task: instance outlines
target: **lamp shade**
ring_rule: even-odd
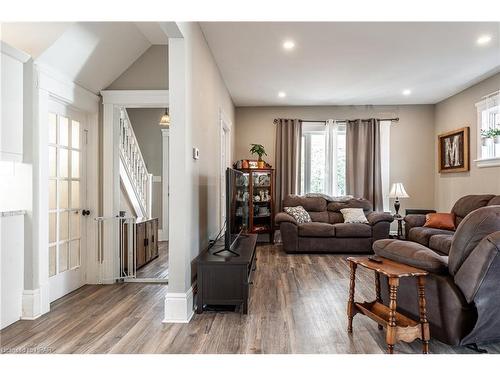
[[[170,126],[170,119],[169,112],[168,108],[166,108],[165,113],[161,118],[159,124],[161,126]]]
[[[402,183],[398,182],[399,183],[393,183],[389,194],[389,198],[409,198],[409,196],[404,187]]]

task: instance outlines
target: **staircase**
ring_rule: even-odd
[[[146,165],[142,156],[140,148],[132,127],[125,107],[121,107],[120,112],[120,178],[137,217],[147,219],[151,218],[152,206],[152,175],[148,171]]]

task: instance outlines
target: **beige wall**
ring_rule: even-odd
[[[220,213],[220,200],[221,194],[219,186],[220,170],[220,111],[224,112],[226,117],[234,124],[234,105],[210,50],[198,25],[191,22],[187,39],[187,43],[189,59],[188,70],[188,87],[190,98],[188,106],[188,120],[191,126],[191,146],[199,148],[200,152],[200,159],[195,161],[191,158],[193,164],[191,197],[193,218],[192,225],[192,252],[191,259],[197,256],[199,252],[207,246],[209,238],[216,236],[220,229],[219,217]],[[234,130],[232,135],[234,139]]]
[[[470,150],[471,168],[469,172],[461,173],[438,174],[437,169],[437,162],[434,167],[435,179],[435,199],[438,211],[449,211],[457,199],[466,194],[485,193],[500,194],[500,167],[478,168],[473,160],[477,159],[477,114],[475,104],[480,101],[482,97],[500,89],[500,73],[491,77],[443,101],[435,105],[435,140],[438,134],[466,126],[470,126]],[[437,161],[437,140],[435,146],[435,157]]]
[[[297,107],[236,107],[236,140],[234,160],[253,157],[249,154],[250,143],[260,143],[264,145],[268,154],[267,161],[274,165],[275,132],[273,118],[296,118],[312,120],[365,118],[372,117],[384,118],[399,117],[400,121],[391,125],[390,160],[390,182],[403,182],[411,198],[400,201],[403,209],[407,207],[418,208],[434,208],[434,194],[433,190],[434,178],[434,105],[406,105],[404,106],[319,106]]]
[[[165,108],[128,108],[127,112],[148,170],[148,172],[156,176],[162,176],[163,155],[162,144],[162,135],[160,126],[158,124],[161,117],[165,113]],[[152,217],[159,218],[159,228],[162,229],[162,182],[153,182],[152,190]]]
[[[166,45],[154,45],[149,48],[124,72],[109,86],[105,89],[110,90],[153,90],[168,89],[169,85],[168,74],[168,49]]]

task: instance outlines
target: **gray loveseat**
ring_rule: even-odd
[[[284,250],[288,253],[312,252],[345,253],[372,253],[372,245],[375,240],[388,238],[390,225],[393,220],[392,214],[380,212],[373,212],[371,203],[365,199],[355,198],[345,202],[329,202],[320,197],[306,197],[294,195],[289,195],[283,201],[283,207],[290,207],[303,206],[313,221],[309,223],[298,224],[293,217],[283,212],[276,214],[275,223],[279,226]],[[343,208],[362,208],[370,224],[350,223],[344,223],[343,216],[339,211]]]

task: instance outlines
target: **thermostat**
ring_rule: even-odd
[[[193,159],[198,160],[199,158],[199,149],[195,147],[193,147]]]

